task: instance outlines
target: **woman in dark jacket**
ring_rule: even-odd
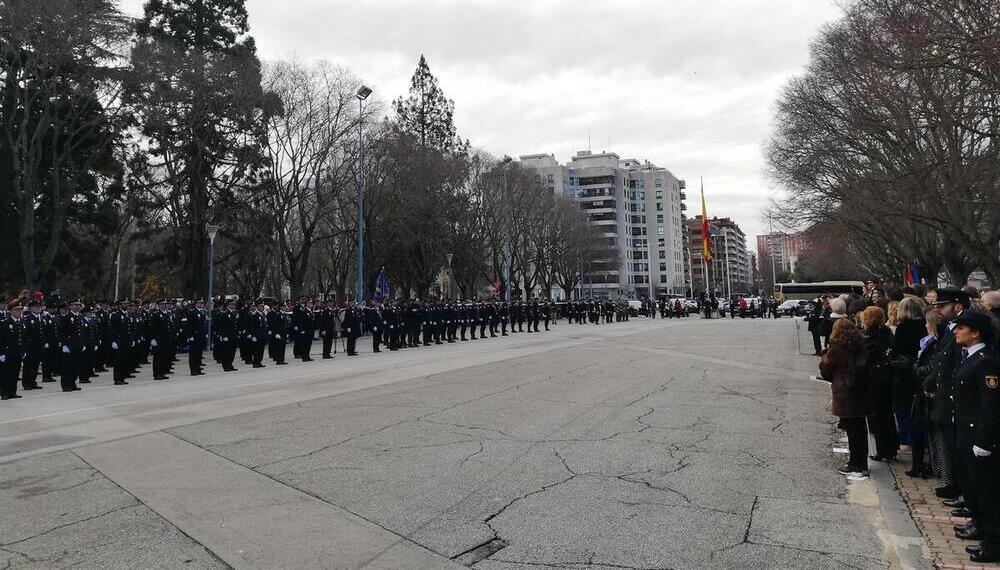
[[[929,444],[928,432],[930,423],[928,399],[922,387],[923,381],[930,373],[931,369],[930,364],[933,360],[936,353],[937,341],[940,331],[939,318],[937,313],[932,307],[925,311],[925,322],[926,336],[921,339],[916,361],[899,368],[906,368],[913,380],[913,404],[911,412],[912,468],[905,473],[911,477],[927,478],[933,475],[932,470],[925,460]],[[909,360],[905,357],[895,356],[894,360]]]
[[[874,437],[876,446],[876,454],[870,457],[876,461],[885,461],[894,460],[898,454],[899,441],[893,411],[893,384],[894,372],[891,366],[890,353],[893,342],[892,332],[885,326],[886,314],[882,308],[870,305],[861,312],[861,325],[867,357],[868,371],[873,400],[873,412],[868,421],[869,429]]]
[[[892,399],[894,411],[899,430],[899,437],[902,444],[912,446],[911,425],[911,411],[916,390],[912,366],[917,359],[921,341],[927,334],[922,301],[911,297],[899,302],[897,308],[897,325],[893,337],[892,352],[893,360],[903,356],[907,365],[900,367],[894,366]]]
[[[849,461],[846,467],[840,470],[842,474],[860,476],[868,472],[868,452],[867,417],[872,412],[867,373],[867,358],[863,340],[854,323],[847,319],[840,319],[834,323],[827,350],[820,362],[819,367],[822,377],[831,383],[832,403],[832,414],[840,418],[839,426],[847,432],[849,451]]]

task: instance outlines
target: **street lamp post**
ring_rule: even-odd
[[[131,251],[131,290],[130,299],[135,299],[136,295],[136,250],[139,231],[137,228],[133,228],[131,235],[132,246]]]
[[[213,293],[214,277],[214,242],[220,227],[217,225],[207,225],[206,230],[210,241],[209,254],[208,294],[207,304],[208,308],[207,327],[207,335],[208,349],[211,350],[212,328],[212,317],[214,306],[214,297]]]
[[[447,253],[446,256],[448,264],[448,268],[446,286],[446,298],[450,299],[450,295],[452,275],[452,267],[453,253]]]
[[[510,281],[512,226],[510,205],[507,185],[506,166],[514,160],[508,156],[504,156],[501,163],[501,182],[505,213],[505,235],[503,251],[503,277],[505,290],[504,294],[506,303],[511,302],[511,286]]]
[[[358,151],[357,194],[358,220],[356,279],[356,302],[364,302],[364,179],[363,112],[363,103],[371,94],[373,90],[362,84],[355,93],[359,103],[358,132]]]

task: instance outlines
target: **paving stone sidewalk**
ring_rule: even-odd
[[[941,484],[937,479],[922,479],[909,477],[904,473],[909,469],[911,462],[909,452],[900,455],[901,461],[890,464],[890,470],[895,478],[897,486],[917,525],[925,539],[936,568],[944,569],[985,570],[1000,568],[1000,564],[989,564],[985,565],[972,563],[964,547],[974,543],[956,538],[953,529],[954,525],[968,523],[967,519],[950,516],[951,508],[944,506],[939,498],[935,496],[934,489]]]

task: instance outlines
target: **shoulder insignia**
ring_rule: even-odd
[[[998,376],[992,375],[986,375],[986,385],[988,389],[995,390],[1000,386],[1000,379],[998,379]]]

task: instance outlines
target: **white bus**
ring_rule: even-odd
[[[780,303],[792,299],[811,300],[821,295],[835,296],[846,293],[854,293],[861,294],[864,289],[864,283],[860,281],[825,281],[810,283],[779,283],[774,285],[774,297]]]

